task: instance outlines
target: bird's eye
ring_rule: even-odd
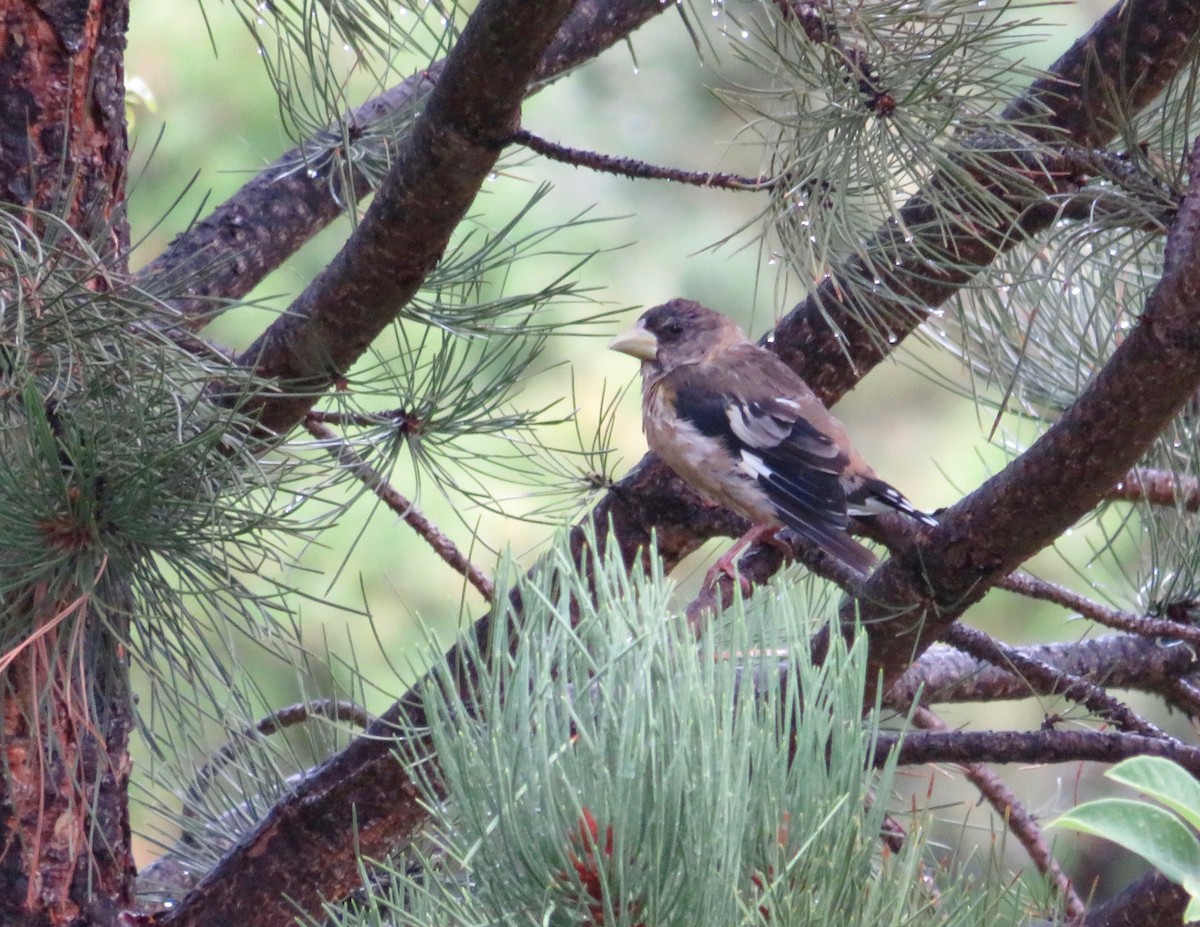
[[[673,336],[677,336],[682,334],[684,330],[684,325],[681,321],[674,319],[667,322],[664,328],[665,333]]]

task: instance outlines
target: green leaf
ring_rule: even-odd
[[[1051,824],[1102,837],[1118,844],[1144,858],[1168,878],[1181,885],[1193,895],[1200,891],[1200,841],[1175,815],[1154,805],[1129,799],[1107,798],[1083,804]]]
[[[1180,765],[1161,757],[1141,756],[1126,760],[1108,770],[1105,775],[1111,779],[1136,789],[1155,799],[1175,811],[1193,827],[1200,828],[1200,783]]]

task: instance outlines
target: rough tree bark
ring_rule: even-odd
[[[128,812],[129,740],[132,710],[120,636],[109,614],[102,620],[90,598],[95,589],[34,584],[16,588],[6,575],[6,610],[31,630],[26,644],[12,656],[2,676],[2,728],[5,776],[0,781],[0,922],[8,926],[109,924],[132,901],[134,869]],[[123,61],[128,14],[128,0],[63,0],[51,3],[18,0],[4,4],[0,17],[0,194],[12,217],[41,232],[49,225],[33,209],[59,216],[108,263],[88,285],[96,292],[106,291],[109,272],[125,273],[128,233],[123,211],[127,152]],[[63,658],[65,634],[72,632],[108,671],[88,678]],[[46,525],[46,545],[71,544],[70,532],[61,525]]]

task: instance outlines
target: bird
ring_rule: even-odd
[[[719,569],[731,575],[734,559],[749,543],[786,527],[859,573],[867,574],[877,562],[873,554],[849,535],[850,518],[894,509],[933,527],[938,521],[915,507],[902,493],[876,475],[853,446],[845,429],[797,373],[772,352],[750,341],[735,321],[692,300],[675,299],[645,311],[633,327],[618,335],[608,347],[641,360],[644,431],[648,446],[701,495],[748,519],[754,526],[709,573],[707,585]]]

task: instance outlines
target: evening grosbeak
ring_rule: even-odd
[[[916,509],[901,493],[877,477],[853,447],[842,424],[830,414],[806,383],[773,353],[750,342],[735,322],[697,303],[679,298],[646,311],[635,325],[612,341],[609,347],[642,360],[643,426],[649,447],[697,491],[750,520],[755,526],[718,565],[728,571],[732,558],[751,541],[785,526],[863,574],[875,565],[875,557],[847,533],[849,517],[896,509],[933,526],[937,521]]]

